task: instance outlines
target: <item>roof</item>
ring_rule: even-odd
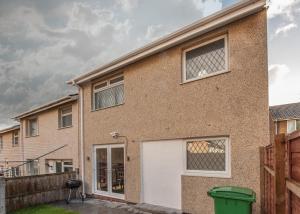
[[[0,130],[0,134],[3,134],[11,131],[18,130],[20,129],[20,125],[16,125]]]
[[[22,118],[30,116],[35,114],[38,113],[42,112],[55,107],[68,103],[78,100],[78,95],[77,93],[75,94],[71,94],[67,96],[61,98],[48,103],[37,107],[25,112],[21,113],[18,115],[13,118],[17,120],[18,120]]]
[[[293,103],[281,105],[273,106],[270,107],[270,112],[272,116],[272,119],[276,121],[279,120],[297,119],[299,119],[300,117],[300,102],[296,103]]]
[[[179,30],[140,48],[129,53],[121,57],[116,59],[111,62],[100,67],[90,72],[78,76],[71,80],[66,83],[76,85],[78,85],[99,77],[109,73],[113,72],[130,64],[134,63],[147,57],[189,40],[213,30],[243,18],[252,14],[254,14],[264,9],[266,5],[266,0],[244,0],[229,7],[213,14],[198,21]]]

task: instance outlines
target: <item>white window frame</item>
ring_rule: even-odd
[[[73,126],[73,115],[72,117],[73,110],[72,105],[68,106],[65,106],[60,108],[59,111],[59,115],[60,119],[59,128],[68,128]],[[63,126],[63,117],[65,116],[69,116],[70,114],[72,118],[71,125],[67,126]],[[64,113],[61,112],[65,109],[66,109],[69,108],[71,109],[71,112],[67,113],[62,114]]]
[[[31,117],[33,118],[28,118],[26,121],[26,137],[34,137],[39,135],[39,126],[38,117]],[[36,134],[34,135],[33,136],[30,130],[30,121],[33,121],[31,120],[36,120],[36,124],[37,126],[36,130]]]
[[[103,91],[107,89],[112,88],[119,85],[124,85],[124,76],[122,73],[121,75],[115,76],[105,80],[106,81],[101,81],[93,85],[93,105],[92,107],[93,111],[100,110],[112,107],[118,106],[124,104],[124,99],[123,102],[120,104],[119,104],[107,107],[101,108],[96,108],[95,95],[97,93]],[[123,77],[123,80],[112,84],[110,84],[110,81],[121,77]],[[106,86],[102,87],[98,89],[96,89],[94,88],[104,83],[106,83]],[[125,93],[125,88],[124,90],[124,95]]]
[[[289,134],[297,130],[297,120],[300,120],[298,119],[289,119],[291,120],[287,120],[287,121],[286,127],[287,125],[286,129],[288,135]],[[293,131],[289,132],[288,125],[289,127],[289,122],[293,122],[294,123],[294,127],[295,129]]]
[[[14,130],[12,134],[12,140],[13,142],[12,143],[13,147],[19,146],[20,140],[20,136],[19,138],[20,134],[18,130]],[[16,143],[16,138],[18,138],[18,143]]]
[[[184,171],[184,175],[191,176],[213,177],[222,178],[231,178],[231,145],[229,137],[220,137],[216,138],[203,138],[189,139],[184,141],[183,148],[183,161]],[[218,140],[224,140],[225,138],[225,171],[218,171],[198,170],[188,170],[187,167],[187,142],[193,141]]]
[[[229,68],[228,45],[228,36],[226,35],[222,35],[210,40],[194,46],[190,48],[184,50],[182,56],[182,82],[185,83],[193,81],[202,79],[213,76],[228,72],[229,72]],[[186,53],[190,51],[204,46],[212,43],[222,39],[224,39],[225,58],[225,69],[220,71],[213,72],[213,73],[189,79],[186,78]]]

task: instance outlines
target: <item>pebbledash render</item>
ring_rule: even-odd
[[[28,163],[22,166],[25,175],[30,175],[65,172],[68,171],[72,171],[79,167],[78,142],[78,94],[72,94],[30,110],[16,116],[15,119],[20,122],[20,142],[22,149],[23,160]]]
[[[236,4],[231,7],[199,21],[174,33],[137,50],[95,70],[69,81],[69,83],[79,87],[80,101],[80,109],[79,113],[81,120],[79,138],[82,149],[81,162],[81,175],[84,182],[84,192],[90,195],[120,199],[128,202],[153,204],[182,210],[188,213],[213,213],[213,200],[207,196],[207,191],[216,186],[231,185],[246,187],[253,189],[258,194],[253,213],[260,213],[261,201],[259,147],[269,143],[268,83],[267,52],[267,26],[265,1],[247,1]]]

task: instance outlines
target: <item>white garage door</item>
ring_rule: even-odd
[[[156,142],[146,142],[142,144],[142,184],[143,188],[142,199],[144,203],[156,205],[178,209],[181,209],[181,175],[183,171],[183,145],[182,141],[160,141]]]

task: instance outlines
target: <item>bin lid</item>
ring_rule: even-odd
[[[231,186],[226,186],[222,187],[215,187],[211,189],[208,193],[211,197],[227,198],[232,199],[248,201],[250,201],[252,202],[256,200],[256,196],[254,191],[248,188],[239,187]]]

